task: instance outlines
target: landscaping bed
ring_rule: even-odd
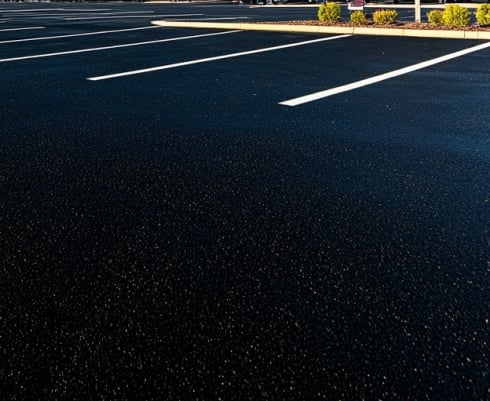
[[[290,21],[281,21],[259,22],[262,24],[275,24],[294,25],[317,26],[327,26],[350,27],[365,27],[403,29],[444,30],[483,31],[487,32],[490,31],[490,26],[485,26],[473,25],[462,27],[454,27],[431,24],[430,23],[400,22],[393,24],[374,24],[374,21],[367,20],[365,24],[359,25],[347,21],[331,22],[323,22],[316,20],[292,20]]]

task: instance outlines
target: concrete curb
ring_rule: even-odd
[[[325,26],[317,26],[278,24],[244,23],[225,23],[190,21],[152,21],[152,24],[165,27],[216,29],[247,30],[283,32],[308,33],[337,34],[368,35],[393,36],[410,37],[442,38],[455,39],[471,39],[490,40],[490,32],[486,31],[445,30],[423,30],[395,28],[347,27]]]

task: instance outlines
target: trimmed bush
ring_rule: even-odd
[[[490,25],[490,4],[480,4],[477,8],[476,15],[476,19],[478,24],[482,26],[486,25]]]
[[[378,10],[373,13],[373,20],[375,24],[380,25],[393,24],[397,21],[398,14],[396,10]]]
[[[340,20],[341,9],[340,5],[334,2],[328,2],[320,5],[318,12],[318,17],[319,21],[324,22],[336,22]]]
[[[366,23],[366,17],[363,11],[358,10],[351,12],[350,18],[351,22],[355,24],[356,25],[362,25]]]
[[[443,11],[439,10],[432,10],[427,14],[428,22],[435,25],[442,25],[443,23]]]
[[[444,25],[454,27],[461,27],[468,26],[470,22],[471,16],[470,11],[466,8],[463,7],[456,4],[450,4],[452,5],[447,5],[443,13],[442,17]]]

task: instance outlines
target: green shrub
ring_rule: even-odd
[[[476,19],[478,24],[482,26],[485,25],[490,25],[490,4],[480,4],[477,8],[476,15]]]
[[[358,10],[351,12],[350,18],[351,22],[355,24],[356,25],[362,25],[366,23],[366,17],[363,11]]]
[[[443,23],[443,11],[439,10],[432,10],[427,14],[428,22],[432,24],[438,25],[442,25]]]
[[[463,7],[456,4],[447,5],[442,15],[443,19],[443,24],[447,26],[457,27],[461,27],[468,26],[470,22],[471,16],[470,11],[466,8]]]
[[[398,14],[396,10],[378,10],[373,13],[373,20],[375,24],[382,25],[389,24],[393,24],[397,21]]]
[[[339,4],[332,2],[328,2],[320,5],[318,12],[318,19],[322,22],[336,22],[340,20],[341,9]]]

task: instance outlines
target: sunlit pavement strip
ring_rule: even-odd
[[[16,43],[21,42],[35,41],[56,39],[63,38],[77,37],[99,35],[116,33],[143,30],[156,28],[160,28],[157,26],[145,26],[147,27],[130,28],[124,29],[103,31],[91,32],[77,34],[59,35],[55,36],[39,37],[29,38],[10,40],[0,41],[0,44]]]
[[[226,20],[242,20],[249,19],[249,17],[210,17],[208,18],[198,18],[182,20],[178,19],[174,19],[177,21],[207,21]]]
[[[45,29],[45,27],[25,27],[23,28],[17,28],[1,29],[0,32],[15,31],[30,30],[34,30]]]
[[[68,51],[51,53],[34,55],[17,57],[13,58],[0,59],[0,63],[34,59],[58,56],[91,52],[123,48],[140,46],[153,44],[183,40],[187,40],[197,38],[224,35],[239,32],[241,31],[226,31],[216,33],[187,36],[174,38],[170,38],[158,40],[141,42],[117,45],[93,48],[83,49]]]
[[[244,56],[289,48],[311,44],[326,41],[349,37],[352,35],[339,35],[341,36],[336,36],[312,40],[283,45],[240,52],[200,59],[193,60],[171,64],[130,71],[94,77],[87,78],[87,80],[94,81],[104,80],[128,76],[153,72],[163,70],[181,67],[196,64]]]
[[[476,46],[452,53],[406,67],[355,82],[315,93],[292,99],[281,102],[279,104],[287,106],[296,106],[322,99],[331,96],[356,89],[373,84],[399,76],[437,64],[466,55],[467,54],[479,51],[484,49],[490,47],[490,41]]]

